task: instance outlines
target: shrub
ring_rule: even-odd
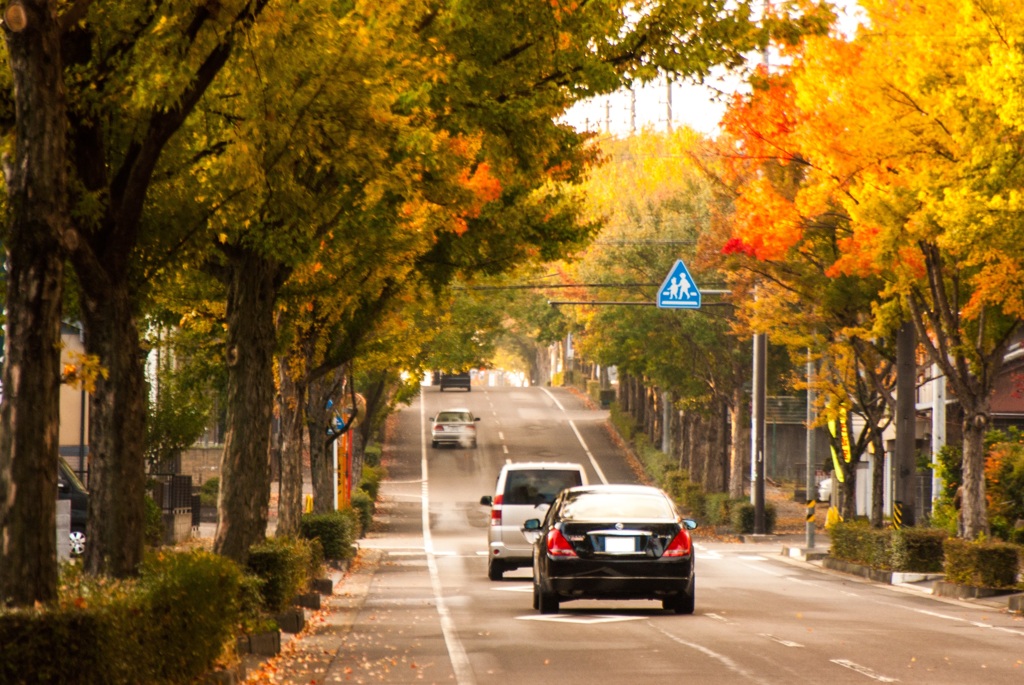
[[[831,550],[830,555],[835,558],[880,569],[889,569],[891,565],[891,531],[887,529],[876,529],[871,527],[867,521],[861,520],[836,522],[830,529]]]
[[[383,449],[381,445],[377,444],[369,444],[364,449],[364,464],[374,467],[380,467]]]
[[[681,499],[684,507],[695,515],[698,515],[705,510],[705,501],[706,497],[701,484],[690,481],[684,485]]]
[[[260,591],[264,608],[271,613],[279,613],[289,606],[292,599],[307,587],[309,579],[308,575],[312,554],[309,541],[301,538],[272,538],[253,546],[250,550],[247,566],[250,571],[262,580]]]
[[[148,545],[154,547],[160,546],[163,542],[165,529],[164,528],[163,514],[159,506],[151,496],[147,493],[145,501],[144,541]]]
[[[724,525],[730,522],[730,510],[733,502],[727,493],[710,493],[705,496],[704,515],[707,524],[714,526]]]
[[[1019,550],[1013,545],[1001,542],[971,541],[955,538],[948,538],[944,542],[946,581],[954,583],[974,587],[994,588],[999,589],[1014,587],[1017,583],[1019,568]]]
[[[677,500],[682,501],[684,494],[684,490],[690,482],[689,477],[689,473],[683,469],[672,469],[665,472],[662,481],[662,487],[670,496]]]
[[[219,477],[211,477],[200,486],[199,491],[201,506],[206,507],[216,507],[219,489]]]
[[[629,414],[622,411],[617,402],[613,402],[610,408],[610,415],[611,423],[622,439],[628,442],[631,440],[635,432],[635,425]]]
[[[738,534],[750,534],[754,533],[756,512],[754,504],[748,501],[741,501],[731,507],[730,520],[734,532]],[[765,532],[770,534],[774,531],[777,515],[776,507],[770,503],[766,503],[764,508],[765,520]]]
[[[354,510],[359,527],[357,536],[360,537],[370,528],[375,510],[375,502],[365,490],[358,490],[352,493],[351,508]]]
[[[44,683],[58,684],[76,682],[88,683],[99,682],[99,678],[90,674],[99,674],[105,667],[104,645],[108,644],[107,636],[114,637],[110,622],[94,607],[61,611],[15,610],[0,614],[0,682],[13,684]]]
[[[896,571],[927,573],[939,572],[943,569],[944,557],[943,543],[949,536],[946,530],[910,527],[893,530],[891,542],[891,568]]]
[[[364,464],[362,471],[359,488],[367,493],[373,501],[377,500],[379,496],[380,483],[383,476],[383,469],[380,467],[375,467]]]
[[[930,527],[934,529],[940,529],[946,532],[949,537],[956,536],[958,531],[958,512],[951,500],[941,497],[933,503],[931,514],[928,521]]]
[[[226,558],[201,550],[185,552],[159,552],[148,556],[136,581],[116,581],[84,575],[76,565],[63,567],[57,605],[51,608],[22,609],[0,612],[0,683],[73,683],[83,685],[132,685],[136,683],[190,683],[211,669],[233,641],[234,630],[239,623],[243,575],[239,567]]]
[[[357,532],[359,524],[356,513],[352,508],[324,514],[307,514],[302,517],[300,524],[300,533],[305,539],[318,540],[321,546],[323,557],[329,560],[337,560],[350,559],[354,554],[353,544],[358,537]]]
[[[155,554],[148,557],[141,570],[140,587],[143,592],[143,615],[137,619],[138,625],[129,634],[149,647],[142,650],[154,669],[150,682],[188,682],[211,667],[232,639],[241,617],[241,591],[242,573],[238,566],[227,558],[202,550],[195,550],[187,553]]]

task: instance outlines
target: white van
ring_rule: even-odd
[[[559,492],[565,488],[589,484],[583,465],[567,462],[507,462],[502,468],[497,479],[495,494],[482,497],[479,504],[492,507],[488,531],[488,577],[492,580],[500,580],[506,570],[532,565],[533,548],[524,535],[522,527],[526,520],[533,518],[542,518]]]

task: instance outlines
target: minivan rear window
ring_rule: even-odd
[[[534,505],[543,503],[551,504],[562,489],[582,485],[580,472],[576,470],[565,470],[546,469],[542,470],[514,470],[507,473],[503,503],[508,504],[525,504]]]

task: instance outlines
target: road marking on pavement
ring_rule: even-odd
[[[532,585],[519,585],[515,586],[511,586],[497,587],[492,588],[496,591],[506,592],[527,593],[531,593],[533,589]]]
[[[988,623],[973,621],[955,616],[927,610],[915,608],[910,608],[911,611],[933,617],[940,618],[952,621],[965,623],[980,628],[989,629],[1010,634],[1024,636],[1024,631],[996,626]]]
[[[857,672],[876,681],[889,683],[894,682],[899,682],[898,679],[888,677],[877,673],[866,667],[845,659],[839,660],[834,658],[831,662]]]
[[[422,483],[421,524],[427,564],[437,612],[440,620],[443,635],[457,685],[476,685],[468,656],[459,638],[445,599],[436,560],[430,527],[428,459],[426,431],[421,429],[421,465]],[[420,400],[420,416],[421,426],[426,426],[425,401]]]
[[[584,440],[572,419],[567,419],[569,424],[588,457],[591,464],[602,482],[606,484],[609,482]],[[563,413],[567,414],[566,410],[552,393],[542,386],[541,390],[547,394],[552,399],[556,405]]]
[[[504,441],[505,439],[505,438],[502,431],[498,431],[498,436],[500,440]]]
[[[767,560],[763,556],[759,555],[739,555],[738,558],[742,560],[749,561],[758,561],[758,562]]]
[[[784,574],[775,572],[769,569],[767,569],[761,566],[747,563],[742,565],[747,568],[758,572],[767,575],[777,578],[781,578],[784,577]]]
[[[503,444],[502,447],[504,455],[509,453],[508,446]]]
[[[718,614],[712,612],[708,612],[703,614],[705,616],[714,620],[724,623],[732,625],[735,623],[728,619]]]
[[[643,616],[618,616],[596,615],[580,615],[553,614],[549,615],[532,615],[516,616],[517,620],[542,621],[561,623],[582,624],[600,624],[647,619],[649,617]]]
[[[762,679],[756,673],[746,669],[727,656],[714,651],[707,647],[684,639],[670,633],[658,626],[653,626],[656,630],[678,644],[688,647],[705,655],[716,660],[732,672],[737,674],[754,682],[769,685],[769,681]]]
[[[783,639],[776,636],[770,634],[762,633],[761,636],[765,637],[786,647],[803,648],[804,646],[802,644]]]

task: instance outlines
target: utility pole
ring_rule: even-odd
[[[916,484],[916,456],[915,451],[916,425],[916,333],[913,323],[904,321],[897,334],[896,429],[895,453],[893,461],[894,483],[893,521],[898,527],[913,526],[915,522]]]
[[[806,532],[806,546],[809,550],[815,547],[815,525],[813,514],[816,500],[815,465],[816,444],[815,439],[814,414],[815,392],[814,388],[815,376],[815,369],[810,347],[808,353],[806,372],[807,380],[807,398],[806,417],[807,425],[806,448],[806,491],[807,509]]]
[[[753,340],[753,377],[752,400],[752,488],[751,494],[755,511],[754,534],[766,534],[765,499],[765,464],[764,457],[765,429],[767,336],[763,333],[755,333]]]
[[[754,534],[766,534],[765,507],[765,473],[764,452],[766,391],[767,337],[765,333],[755,333],[753,337],[752,419],[753,424],[752,439],[752,497],[755,511]],[[762,54],[762,60],[767,73],[769,58],[767,45]],[[766,16],[770,0],[764,0],[764,12]]]

